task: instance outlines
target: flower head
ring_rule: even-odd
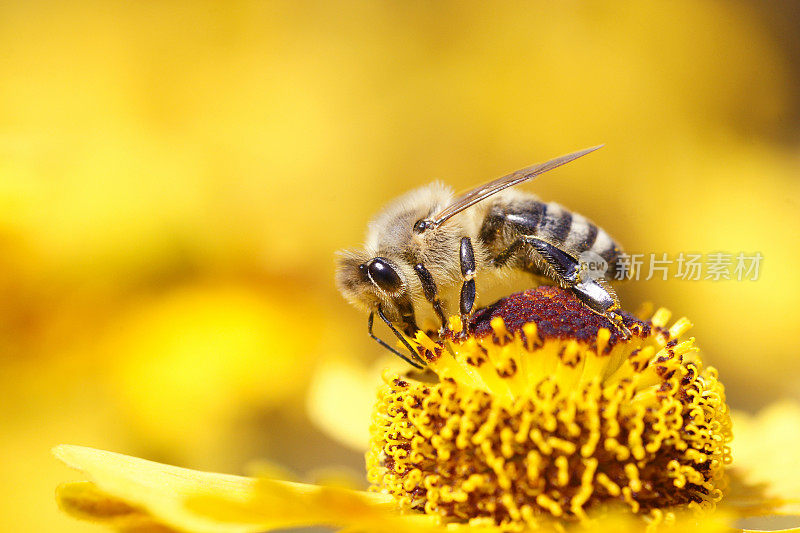
[[[586,519],[588,511],[611,504],[625,505],[634,512],[667,517],[676,509],[712,509],[721,498],[726,484],[725,467],[730,461],[731,422],[723,388],[714,369],[702,365],[693,339],[681,339],[691,324],[684,318],[667,327],[669,313],[661,308],[647,323],[626,314],[624,319],[633,336],[625,340],[568,292],[554,287],[542,287],[506,298],[480,313],[468,338],[451,337],[437,344],[420,332],[415,340],[436,376],[386,375],[374,416],[367,471],[375,489],[392,493],[403,507],[458,520],[516,526],[537,526],[543,517]]]
[[[736,448],[744,460],[729,477],[731,416],[715,369],[703,366],[693,339],[682,339],[691,324],[685,317],[669,325],[670,313],[661,308],[645,321],[624,313],[623,321],[633,335],[626,339],[609,329],[605,320],[587,310],[569,292],[548,286],[512,295],[477,314],[467,336],[446,335],[438,342],[421,333],[411,340],[428,364],[426,372],[385,373],[374,413],[367,462],[371,493],[279,481],[202,473],[86,448],[60,446],[54,451],[60,459],[84,472],[92,481],[62,485],[57,494],[65,511],[127,531],[199,531],[211,533],[239,533],[305,525],[341,526],[351,531],[431,532],[479,527],[484,531],[550,529],[562,531],[576,523],[584,532],[597,525],[619,531],[636,531],[659,524],[666,530],[729,531],[732,517],[797,513],[796,483],[766,482],[759,469],[765,450],[751,434]],[[779,410],[773,422],[763,428],[788,462],[797,461],[794,442],[787,442],[784,428],[800,426],[800,409]],[[451,331],[462,331],[458,318],[451,320]],[[793,472],[774,461],[774,471]],[[763,483],[758,487],[743,482],[747,479]]]

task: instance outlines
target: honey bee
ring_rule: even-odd
[[[447,331],[447,317],[457,311],[462,321],[464,335],[468,330],[472,311],[503,296],[549,282],[570,290],[592,311],[604,317],[625,336],[631,335],[622,322],[618,297],[607,281],[606,275],[625,273],[626,265],[620,260],[622,249],[605,231],[586,218],[553,202],[545,203],[532,194],[510,188],[583,156],[601,147],[597,146],[525,168],[482,185],[456,197],[450,188],[436,182],[412,191],[392,202],[369,223],[364,249],[339,251],[336,278],[338,289],[349,302],[368,313],[368,333],[376,341],[417,368],[424,362],[401,333],[411,336],[419,329],[440,336]],[[376,313],[411,353],[409,358],[373,334],[373,321]]]

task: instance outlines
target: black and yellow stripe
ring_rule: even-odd
[[[623,249],[604,230],[580,214],[574,213],[554,202],[546,203],[532,199],[506,205],[498,204],[494,206],[484,223],[481,232],[481,239],[491,248],[495,249],[502,244],[504,229],[511,228],[515,234],[537,237],[557,245],[563,245],[564,250],[575,255],[590,251],[602,257],[608,264],[606,279],[613,279],[627,273],[620,269],[627,269],[627,265],[621,263],[620,258]],[[515,249],[506,248],[506,255],[517,253]],[[510,258],[504,256],[500,264],[505,265]],[[506,246],[513,244],[509,242]]]

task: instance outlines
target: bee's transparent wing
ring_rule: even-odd
[[[455,199],[450,205],[426,220],[428,227],[434,227],[438,226],[454,215],[498,192],[531,179],[543,173],[563,165],[602,147],[604,145],[599,145],[559,157],[546,162],[527,167],[482,185],[463,194]]]

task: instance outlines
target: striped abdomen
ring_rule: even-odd
[[[502,249],[511,245],[515,235],[528,235],[540,237],[575,255],[589,250],[601,256],[608,264],[606,279],[614,279],[619,272],[627,269],[627,264],[621,264],[620,258],[622,249],[604,230],[580,214],[573,213],[554,202],[546,203],[531,199],[524,199],[505,204],[495,204],[491,209],[481,229],[481,238],[490,250],[501,253]]]

